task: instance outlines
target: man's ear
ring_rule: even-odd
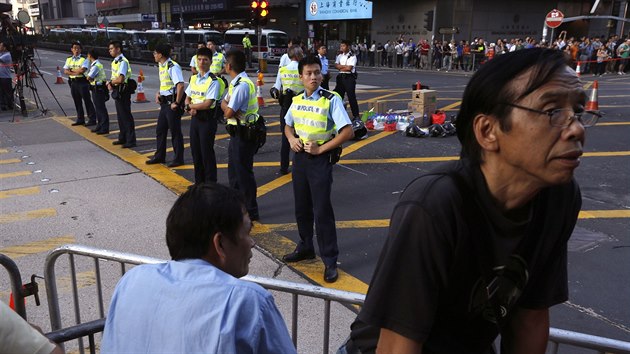
[[[226,257],[225,248],[224,250],[223,243],[225,241],[221,232],[218,232],[214,234],[212,238],[212,242],[215,252],[219,259],[217,260],[221,261],[225,259]]]
[[[485,114],[478,114],[473,120],[473,130],[477,141],[483,151],[495,152],[498,151],[499,147],[497,136],[497,129],[500,129],[499,122],[494,116]]]

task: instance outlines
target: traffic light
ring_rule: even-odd
[[[260,8],[258,0],[252,0],[250,4],[250,20],[253,26],[257,26],[259,21],[258,13]]]
[[[268,1],[266,0],[261,0],[259,3],[259,16],[258,21],[260,26],[265,26],[267,23],[269,11],[268,6]]]
[[[425,23],[424,28],[428,31],[432,31],[433,29],[433,24],[434,12],[432,9],[431,11],[427,11],[425,14]]]

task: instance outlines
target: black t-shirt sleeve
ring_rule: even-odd
[[[368,324],[382,328],[386,328],[421,343],[428,337],[435,319],[440,292],[447,284],[450,265],[452,261],[452,246],[448,236],[449,234],[448,218],[437,209],[430,212],[422,208],[418,202],[402,200],[396,207],[392,215],[387,241],[383,249],[362,310],[358,318]]]

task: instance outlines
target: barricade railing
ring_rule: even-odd
[[[17,266],[13,260],[3,254],[0,254],[0,263],[6,270],[8,272],[11,285],[11,290],[13,295],[14,309],[16,313],[26,320],[26,312],[24,300],[25,297],[22,290],[22,281],[20,272]]]
[[[105,316],[100,269],[100,261],[119,262],[121,277],[126,271],[127,265],[151,264],[165,262],[165,260],[128,253],[118,252],[81,245],[64,245],[54,250],[47,256],[45,267],[45,279],[51,326],[53,332],[59,332],[62,328],[62,322],[57,284],[55,276],[55,267],[57,259],[64,254],[69,255],[73,299],[76,325],[71,331],[76,338],[102,330]],[[291,311],[291,335],[293,342],[296,347],[298,342],[298,312],[299,296],[324,300],[323,347],[323,353],[329,353],[331,302],[336,302],[345,305],[362,305],[366,295],[357,293],[325,288],[309,284],[296,283],[275,279],[248,275],[241,279],[254,282],[269,290],[290,294],[292,298]],[[100,320],[81,324],[80,310],[76,280],[75,256],[85,256],[93,259],[95,270],[95,280]],[[557,353],[560,345],[565,345],[592,350],[602,353],[630,353],[630,342],[627,342],[575,332],[551,328],[549,342],[553,353]],[[79,351],[83,353],[82,341],[79,341]],[[72,339],[66,331],[65,341]],[[92,336],[90,349],[94,348]]]

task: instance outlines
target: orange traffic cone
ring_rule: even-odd
[[[259,72],[258,75],[257,85],[256,92],[257,102],[259,107],[264,107],[265,104],[262,95],[262,87],[264,84],[263,80],[264,76],[262,72]]]
[[[137,93],[136,100],[134,100],[134,103],[142,103],[149,102],[146,98],[144,91],[142,82],[144,81],[144,77],[142,69],[139,72],[137,83],[138,83],[137,88]]]
[[[15,307],[15,303],[13,294],[11,291],[10,296],[9,303],[9,307],[14,311],[16,311]],[[26,304],[26,300],[24,297],[24,304]]]
[[[594,81],[590,98],[588,102],[586,104],[585,110],[595,111],[599,111],[598,104],[598,81]]]
[[[57,75],[55,84],[64,84],[64,83],[61,71],[59,66],[57,66]]]
[[[577,62],[576,71],[577,77],[581,77],[581,66],[579,61]]]

